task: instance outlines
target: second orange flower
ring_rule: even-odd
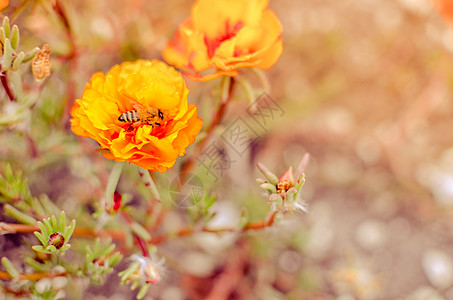
[[[283,48],[281,36],[282,28],[278,18],[267,6],[267,0],[252,0],[248,1],[238,0],[198,0],[192,8],[191,16],[179,26],[178,31],[163,51],[163,55],[166,61],[179,68],[186,70],[186,74],[192,79],[204,81],[213,79],[222,75],[233,76],[238,75],[238,70],[242,68],[253,68],[268,69],[275,63],[281,54]]]

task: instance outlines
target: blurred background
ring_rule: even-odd
[[[218,213],[210,225],[223,227],[234,226],[240,217],[241,207],[247,207],[253,220],[261,220],[269,208],[254,179],[260,175],[255,166],[259,160],[278,175],[297,164],[305,152],[311,155],[305,172],[307,181],[302,192],[303,198],[308,204],[309,212],[285,216],[273,227],[240,235],[204,233],[171,240],[158,247],[167,259],[164,281],[150,288],[149,296],[155,299],[416,299],[453,299],[453,94],[453,28],[429,0],[362,1],[294,0],[271,1],[269,5],[283,24],[284,52],[274,67],[265,72],[272,88],[267,93],[280,107],[281,113],[272,118],[272,124],[262,129],[246,114],[243,119],[259,134],[258,143],[239,156],[219,139],[219,147],[232,158],[231,163],[212,188],[220,197],[213,209]],[[77,138],[67,129],[67,114],[73,99],[80,97],[84,86],[94,71],[107,71],[114,64],[139,58],[161,59],[161,51],[178,26],[190,14],[191,0],[150,1],[78,1],[64,2],[71,23],[72,37],[70,41],[57,17],[40,6],[29,2],[18,15],[15,10],[24,3],[14,1],[4,12],[20,27],[23,46],[48,43],[52,51],[52,75],[43,86],[30,131],[1,131],[0,158],[24,170],[35,194],[46,193],[66,209],[81,205],[89,205],[105,184],[112,162],[101,158],[95,142]],[[87,287],[86,283],[75,280],[69,284],[84,287],[69,297],[89,299],[133,299],[136,293],[118,285],[119,280],[114,273],[102,287]],[[187,80],[190,91],[189,102],[198,104],[202,119],[208,120],[218,92],[219,81],[200,83]],[[243,91],[238,89],[219,134],[249,106]],[[184,217],[180,210],[168,214],[162,230],[167,231],[183,227]],[[177,175],[177,167],[168,173],[155,175],[162,187]],[[120,189],[133,194],[135,176],[120,181]],[[76,46],[76,61],[66,59],[72,50],[71,42]],[[17,241],[5,240],[5,245],[20,245]],[[204,170],[200,167],[196,170],[202,177]],[[32,148],[28,135],[35,140]]]

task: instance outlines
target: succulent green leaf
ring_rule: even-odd
[[[51,245],[50,245],[45,248],[49,251],[51,252],[49,253],[54,253],[58,250],[57,249],[55,246]]]
[[[140,265],[140,263],[138,262],[134,262],[134,263],[130,265],[127,269],[119,273],[118,272],[118,276],[120,276],[121,280],[123,283],[134,273],[139,269]]]
[[[13,55],[13,51],[10,40],[7,38],[5,39],[4,48],[4,54],[2,60],[2,67],[4,70],[8,70],[10,69],[12,65]]]
[[[130,290],[134,290],[140,285],[140,281],[136,280],[131,284]]]
[[[43,246],[39,245],[34,245],[36,246],[32,246],[32,248],[34,251],[46,253],[50,253],[51,252],[47,252]]]
[[[109,266],[113,267],[114,266],[119,263],[122,259],[123,258],[121,254],[118,252],[117,252],[113,254],[112,255],[109,259]]]
[[[44,223],[46,230],[48,234],[55,232],[57,230],[54,230],[52,225],[51,223],[51,219],[49,218],[45,218],[41,221]]]
[[[27,53],[24,59],[23,58],[23,63],[26,63],[30,61],[34,58],[36,54],[40,49],[39,47],[35,47],[35,48],[31,50],[28,54]],[[1,31],[0,33],[1,35]]]
[[[110,245],[106,247],[101,251],[100,250],[99,256],[106,256],[113,252],[116,246],[114,244],[110,244]]]
[[[270,183],[264,183],[260,185],[260,188],[268,191],[269,193],[273,194],[277,193],[276,186]]]
[[[11,36],[11,45],[14,50],[18,50],[17,49],[19,45],[20,40],[19,29],[17,25],[13,25]]]
[[[12,206],[8,204],[5,204],[4,207],[4,212],[5,214],[14,218],[23,224],[32,225],[36,224],[36,220],[32,217],[20,211]]]
[[[150,286],[150,284],[146,284],[142,285],[136,297],[136,299],[143,299],[145,296]]]
[[[142,238],[146,241],[147,241],[151,240],[151,236],[149,232],[141,225],[139,223],[133,222],[131,225],[131,229],[133,233],[134,233],[141,238]]]
[[[8,17],[4,17],[2,26],[4,30],[6,38],[9,38],[10,36],[10,28],[11,30],[10,25],[9,19]]]
[[[36,260],[30,257],[25,257],[24,262],[39,272],[45,272],[49,271],[50,267],[50,264],[45,264],[37,262]]]
[[[13,278],[17,278],[20,274],[13,264],[12,263],[7,257],[2,257],[1,262],[7,273]]]
[[[35,198],[31,197],[30,198],[29,205],[30,205],[35,213],[40,216],[43,216],[47,215],[47,214],[44,208],[41,204],[39,200]],[[28,190],[28,186],[26,186],[27,191]]]
[[[48,242],[48,240],[46,236],[39,232],[35,231],[34,233],[35,235],[39,240],[42,244],[42,245],[47,246]]]
[[[277,185],[278,181],[279,181],[277,176],[274,174],[266,167],[261,163],[258,163],[257,166],[258,168],[263,174],[270,183],[274,185]]]
[[[39,221],[38,222],[37,224],[40,229],[41,233],[48,238],[49,234],[50,236],[50,231],[48,229],[45,224]]]
[[[63,252],[67,250],[71,247],[71,245],[66,243],[66,244],[63,245],[60,249],[61,252]]]
[[[65,213],[63,210],[60,215],[58,227],[58,232],[64,233],[66,228],[66,218]]]
[[[50,221],[51,219],[51,225],[52,231],[56,231],[55,232],[59,231],[58,224],[57,220],[55,215],[52,215]]]
[[[70,241],[69,240],[71,237],[73,233],[76,226],[76,221],[74,220],[72,220],[69,226],[70,227],[67,227],[64,233],[64,238],[65,236],[66,241]]]
[[[3,45],[4,45],[6,37],[5,32],[3,28],[4,27],[0,27],[0,41],[2,44]]]
[[[297,193],[297,189],[294,187],[293,187],[289,189],[286,194],[286,201],[289,203],[294,203],[295,201],[295,196]]]

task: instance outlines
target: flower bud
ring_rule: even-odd
[[[49,245],[51,245],[55,247],[57,249],[59,249],[64,245],[65,241],[64,237],[61,233],[57,232],[50,234],[48,241]]]

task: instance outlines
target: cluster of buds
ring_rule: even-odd
[[[121,261],[122,257],[121,253],[114,251],[116,246],[110,242],[112,240],[107,240],[102,243],[98,237],[94,242],[93,247],[87,246],[87,250],[86,259],[83,271],[84,274],[89,276],[92,283],[97,284],[103,283],[105,279],[104,275],[109,273],[113,271],[113,267]]]
[[[299,211],[307,212],[306,204],[303,203],[300,194],[301,189],[305,182],[305,176],[303,172],[308,161],[308,155],[305,155],[294,173],[292,167],[291,167],[279,178],[261,163],[258,163],[258,169],[262,172],[266,179],[258,178],[256,182],[260,183],[260,188],[264,189],[268,194],[268,198],[272,211],[285,213]]]
[[[38,227],[40,228],[40,232],[34,232],[35,236],[39,239],[42,245],[33,246],[32,249],[36,251],[49,254],[58,252],[62,253],[71,247],[68,242],[75,228],[75,220],[72,220],[69,226],[66,226],[66,217],[64,212],[62,210],[59,220],[53,215],[49,218],[44,218],[42,222],[38,222]]]
[[[35,48],[26,54],[25,52],[18,50],[19,46],[20,38],[19,29],[17,25],[10,26],[9,18],[6,16],[3,20],[3,24],[0,28],[0,40],[2,47],[2,51],[1,66],[2,70],[6,71],[10,70],[17,71],[22,64],[31,61],[40,50],[39,48]]]
[[[127,269],[123,271],[118,274],[121,278],[121,283],[124,284],[126,283],[131,284],[131,288],[132,290],[136,289],[140,284],[141,286],[140,290],[138,293],[136,299],[142,299],[145,295],[148,290],[150,285],[158,283],[161,279],[161,274],[164,262],[165,262],[165,258],[158,259],[155,257],[145,257],[137,255],[132,255],[131,258],[133,262]]]

